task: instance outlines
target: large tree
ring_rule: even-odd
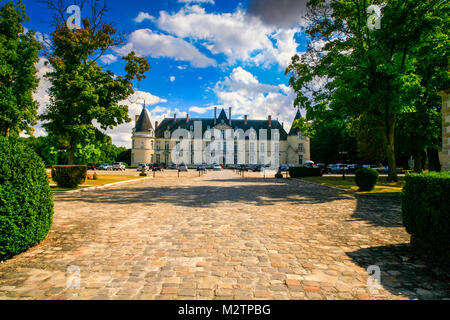
[[[389,180],[397,180],[395,152],[395,130],[399,115],[410,111],[419,101],[424,90],[421,75],[418,71],[419,61],[428,60],[427,67],[430,72],[436,72],[442,65],[434,65],[432,61],[427,59],[427,53],[418,49],[425,43],[448,41],[449,4],[443,0],[420,1],[412,0],[396,0],[372,1],[377,4],[385,3],[382,13],[381,28],[373,30],[367,26],[369,15],[366,10],[371,3],[366,0],[310,0],[309,7],[307,34],[312,38],[306,54],[295,56],[287,70],[291,75],[290,83],[298,95],[295,104],[306,107],[308,111],[318,117],[323,110],[330,109],[353,120],[363,118],[366,123],[373,123],[378,131],[382,146],[389,165]],[[326,83],[317,90],[317,85],[321,81]]]
[[[7,137],[11,135],[17,136],[21,132],[32,133],[32,126],[36,124],[38,104],[33,98],[33,93],[37,87],[39,82],[36,76],[37,71],[34,64],[38,62],[38,53],[41,48],[40,44],[35,38],[35,33],[31,31],[26,32],[22,24],[30,19],[25,12],[25,7],[20,0],[6,2],[0,9],[0,135]]]
[[[73,165],[77,148],[90,145],[98,134],[98,130],[94,124],[94,119],[104,131],[131,120],[128,116],[128,107],[119,103],[134,93],[132,81],[145,79],[145,74],[150,68],[146,59],[138,56],[133,52],[122,58],[126,63],[124,76],[116,75],[98,65],[97,61],[109,50],[121,44],[123,39],[110,24],[104,22],[106,6],[97,1],[90,1],[92,17],[82,19],[82,27],[71,30],[67,27],[64,14],[67,8],[64,1],[45,1],[55,12],[53,23],[56,29],[51,35],[51,42],[47,54],[48,60],[53,70],[46,75],[51,83],[50,94],[50,104],[41,118],[48,123],[43,124],[50,135],[58,136],[65,141],[68,149],[68,163]],[[80,6],[85,5],[87,1],[78,1]]]

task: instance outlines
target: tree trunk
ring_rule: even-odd
[[[382,143],[385,154],[387,158],[389,170],[388,175],[388,181],[397,182],[398,180],[396,165],[395,150],[394,144],[395,122],[395,115],[391,115],[387,114],[385,121],[379,118],[379,127],[382,139]]]
[[[68,150],[68,165],[73,165],[74,163],[75,147],[72,143],[71,143]]]
[[[9,123],[6,121],[1,121],[0,131],[2,136],[6,137],[7,139],[9,136],[9,131],[10,131],[9,127]]]
[[[439,152],[437,148],[428,148],[427,150],[427,154],[429,166],[429,171],[433,171],[440,172],[441,170],[441,166],[439,156]]]
[[[413,153],[414,165],[414,171],[417,173],[419,173],[423,171],[423,162],[422,151],[416,151]]]

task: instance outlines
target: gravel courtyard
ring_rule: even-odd
[[[410,255],[409,236],[401,225],[400,203],[398,199],[360,196],[300,181],[267,179],[256,173],[249,173],[243,178],[231,171],[212,172],[200,177],[197,172],[182,173],[179,179],[174,171],[158,172],[156,178],[131,182],[102,189],[72,193],[59,193],[55,195],[55,212],[53,226],[46,240],[26,252],[0,264],[0,299],[433,299],[450,298],[449,278],[444,270],[429,266]],[[378,265],[381,271],[381,288],[372,290],[367,285],[369,275],[366,270],[369,265]]]

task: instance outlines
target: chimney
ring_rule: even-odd
[[[284,130],[284,122],[282,122],[282,126]]]
[[[139,117],[141,116],[137,115],[135,117],[135,122],[137,123],[139,119]]]
[[[157,120],[155,123],[155,131],[158,127],[159,123]]]
[[[244,118],[244,122],[247,126],[248,121],[248,117],[246,114]]]
[[[188,113],[186,117],[186,122],[189,122],[190,117]]]
[[[272,116],[270,115],[269,114],[268,119],[269,127],[273,126],[272,125]]]
[[[232,109],[233,108],[229,107],[229,124],[231,127],[232,123],[232,118],[231,120],[232,116]]]
[[[177,120],[177,116],[178,115],[174,114],[174,119],[175,123]]]
[[[217,120],[217,107],[214,107],[214,126],[216,124]]]

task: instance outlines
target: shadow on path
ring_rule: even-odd
[[[367,248],[348,253],[346,254],[358,265],[366,269],[368,266],[376,264],[380,267],[381,273],[381,285],[386,289],[396,295],[404,295],[414,299],[435,299],[450,298],[450,280],[449,271],[437,266],[425,262],[412,255],[409,244],[398,244],[400,245],[380,246]]]

